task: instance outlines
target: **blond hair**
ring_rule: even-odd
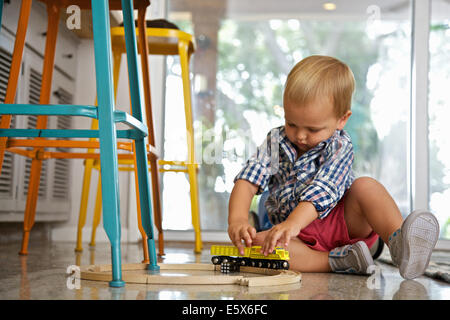
[[[297,63],[288,75],[283,96],[284,103],[289,102],[301,106],[313,102],[319,98],[330,99],[334,107],[335,113],[337,117],[343,116],[351,107],[351,102],[352,96],[355,86],[354,76],[351,70],[346,64],[335,58],[326,56],[314,55],[306,58]]]

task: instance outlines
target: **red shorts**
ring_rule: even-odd
[[[373,231],[369,234],[367,238],[350,238],[344,216],[344,202],[345,198],[344,196],[324,219],[316,219],[299,233],[298,238],[312,249],[320,251],[330,251],[335,248],[343,246],[348,244],[352,244],[362,240],[366,243],[369,248],[371,248],[377,240],[379,236]]]

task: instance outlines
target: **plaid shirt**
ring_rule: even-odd
[[[265,204],[270,221],[274,224],[284,221],[300,201],[307,201],[313,204],[319,215],[320,220],[327,216],[351,185],[354,179],[352,172],[353,154],[353,149],[350,137],[344,130],[338,130],[329,138],[303,154],[296,160],[297,152],[294,146],[286,137],[284,125],[270,131],[265,142],[261,145],[235,178],[234,182],[239,179],[247,180],[258,187],[257,195],[262,193],[267,186],[270,194]]]

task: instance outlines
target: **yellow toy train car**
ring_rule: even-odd
[[[240,254],[237,247],[231,246],[213,245],[211,248],[211,255],[213,256],[211,260],[214,265],[222,265],[222,272],[227,272],[235,270],[239,268],[239,266],[249,266],[262,268],[281,269],[289,269],[289,252],[282,248],[276,248],[269,255],[265,256],[261,253],[261,246],[244,247],[244,256]]]

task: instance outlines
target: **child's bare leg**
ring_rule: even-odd
[[[287,248],[290,254],[291,258],[289,262],[290,266],[290,269],[295,270],[302,272],[330,272],[331,270],[328,257],[329,252],[318,251],[312,249],[305,244],[298,238],[292,238]]]
[[[298,271],[303,272],[330,272],[331,270],[328,260],[328,256],[329,252],[325,252],[314,250],[309,247],[303,243],[299,238],[293,237],[291,240],[287,249],[289,252],[290,257],[289,264],[290,265],[289,269]],[[267,231],[264,231],[257,233],[256,237],[253,242],[253,245],[262,245],[267,234]]]
[[[423,274],[428,266],[430,258],[439,236],[439,223],[433,214],[425,210],[417,210],[413,212],[403,221],[398,207],[382,185],[370,178],[359,178],[352,184],[345,202],[344,216],[351,237],[366,237],[371,229],[380,235],[384,242],[388,245],[392,260],[399,268],[400,275],[406,279],[413,279]]]
[[[387,244],[390,235],[401,227],[403,219],[399,210],[395,202],[384,187],[380,183],[373,179],[368,177],[363,177],[355,180],[346,195],[344,207],[344,216],[347,226],[349,234],[351,238],[365,238],[374,230],[381,238]]]

